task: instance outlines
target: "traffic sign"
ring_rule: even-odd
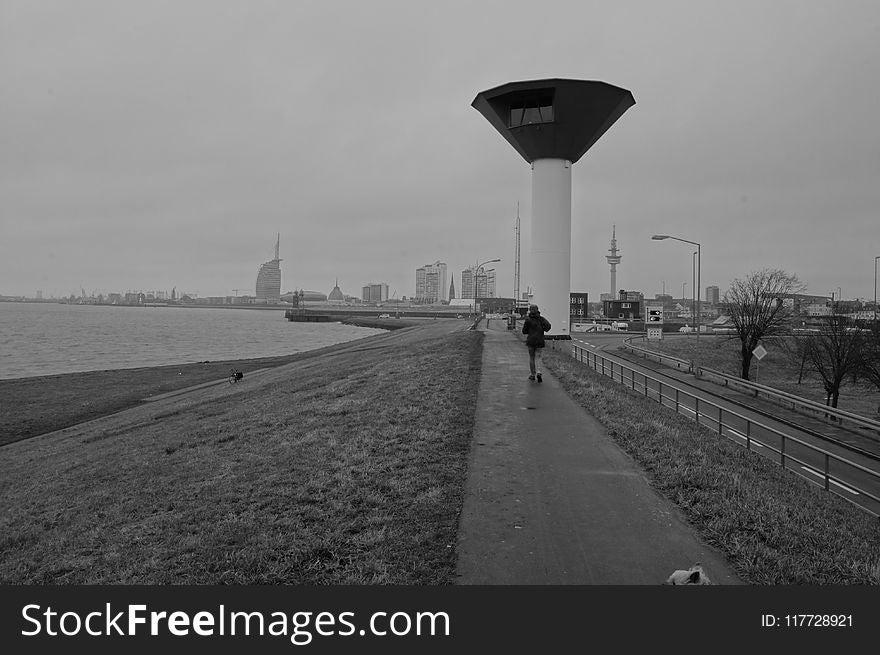
[[[759,344],[751,353],[760,361],[767,354],[767,350],[763,346]]]
[[[663,320],[663,310],[662,306],[648,306],[647,309],[646,322],[649,323],[662,324]]]

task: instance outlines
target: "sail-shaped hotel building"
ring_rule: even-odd
[[[256,299],[271,304],[279,303],[281,292],[281,274],[279,253],[280,241],[280,234],[279,232],[276,242],[274,259],[264,263],[260,267],[256,281]]]

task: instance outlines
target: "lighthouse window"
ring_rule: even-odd
[[[518,127],[531,124],[549,123],[554,121],[554,113],[552,104],[534,104],[516,107],[512,107],[510,111],[509,127]]]
[[[522,125],[523,119],[524,108],[519,107],[517,108],[512,108],[510,114],[510,121],[509,125],[512,127]]]

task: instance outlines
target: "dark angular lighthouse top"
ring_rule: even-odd
[[[559,79],[546,79],[510,83],[479,93],[472,104],[528,162],[543,158],[567,159],[574,163],[600,138],[635,101],[630,91],[598,81]]]

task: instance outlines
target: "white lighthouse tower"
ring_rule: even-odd
[[[570,339],[569,328],[571,260],[571,168],[635,101],[631,92],[602,82],[564,79],[546,79],[510,83],[479,93],[472,104],[532,167],[531,266],[533,301],[553,326],[547,337],[553,339]]]

